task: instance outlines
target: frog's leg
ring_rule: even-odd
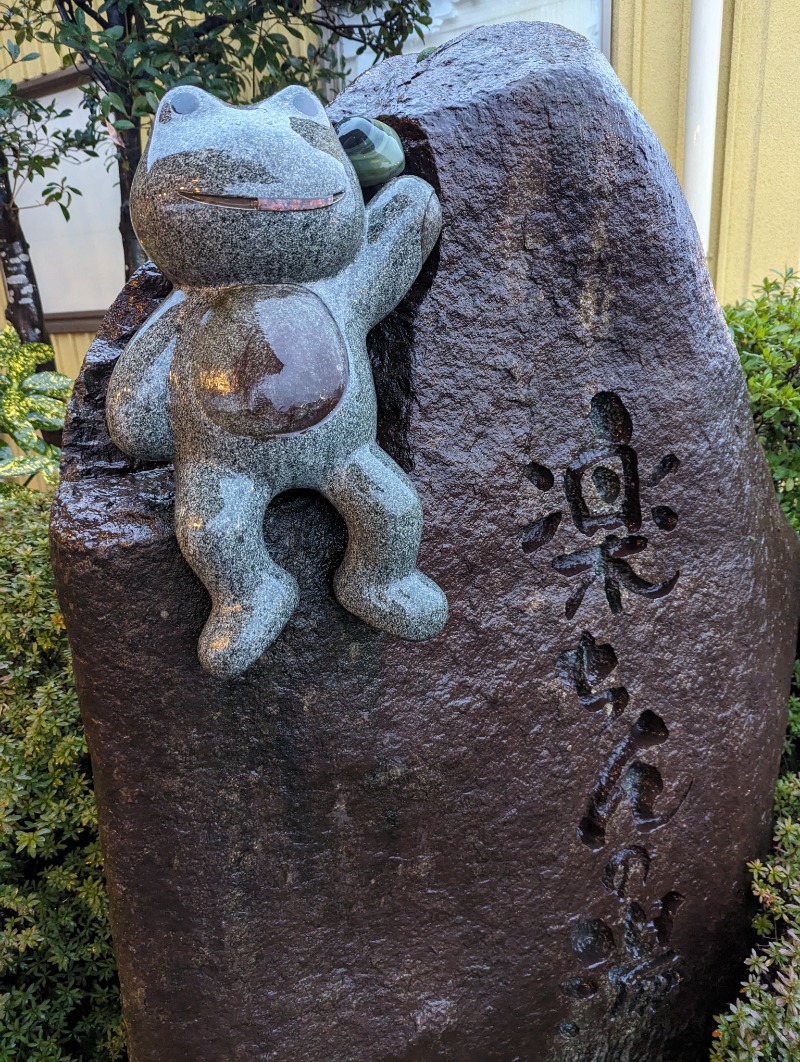
[[[264,542],[262,521],[273,492],[265,482],[209,463],[177,462],[175,524],[181,552],[212,595],[212,611],[199,640],[198,653],[202,666],[218,678],[230,678],[243,672],[274,641],[298,604],[298,589],[295,579],[272,561]]]
[[[408,477],[375,443],[368,443],[356,450],[338,467],[323,488],[323,492],[341,513],[347,523],[349,539],[345,557],[334,578],[335,595],[344,607],[371,625],[408,640],[424,640],[439,634],[447,618],[447,600],[439,587],[416,568],[422,528],[422,511],[416,492]]]

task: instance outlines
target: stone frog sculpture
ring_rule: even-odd
[[[182,553],[212,595],[212,611],[199,640],[199,657],[204,669],[219,677],[234,677],[254,662],[278,635],[298,603],[297,581],[271,559],[264,542],[263,520],[272,497],[290,488],[311,488],[329,499],[346,520],[350,542],[333,582],[338,602],[365,622],[404,639],[421,640],[436,636],[447,619],[447,600],[439,587],[416,568],[422,525],[421,505],[409,478],[376,444],[376,399],[365,336],[407,293],[439,236],[442,213],[434,190],[420,178],[402,175],[387,183],[366,206],[356,173],[319,99],[302,87],[289,87],[256,106],[231,107],[196,87],[178,87],[164,96],[130,196],[133,221],[142,245],[175,288],[134,337],[114,368],[107,399],[107,421],[113,441],[138,460],[174,460],[177,537]]]

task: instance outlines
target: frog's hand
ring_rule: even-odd
[[[112,373],[107,396],[106,415],[111,438],[122,451],[137,459],[151,461],[172,459],[173,439],[168,416],[167,397],[168,377],[177,335],[176,327],[181,305],[186,297],[182,291],[174,290],[137,332],[120,357]]]
[[[441,232],[441,208],[435,192],[428,183],[414,176],[402,176],[391,181],[372,199],[367,208],[365,239],[357,258],[337,280],[344,280],[344,297],[349,299],[355,317],[363,322],[367,331],[394,309],[412,286]]]

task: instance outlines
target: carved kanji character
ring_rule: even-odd
[[[582,705],[590,711],[597,712],[605,709],[607,714],[615,718],[623,711],[629,700],[628,693],[624,686],[612,687],[599,690],[595,688],[614,671],[618,662],[613,647],[609,644],[598,645],[593,636],[588,632],[583,632],[576,649],[564,653],[559,657],[557,667],[562,680],[576,691]]]
[[[556,571],[569,577],[582,576],[580,583],[565,603],[565,614],[569,619],[575,615],[589,587],[597,580],[602,580],[606,598],[612,613],[617,614],[623,610],[621,589],[646,598],[655,599],[668,595],[676,584],[680,573],[676,572],[666,581],[651,583],[636,573],[625,558],[643,552],[649,545],[644,536],[629,536],[623,539],[609,534],[603,543],[558,556],[553,559],[552,566]]]
[[[581,453],[566,469],[564,477],[564,489],[573,521],[577,529],[590,537],[598,530],[609,530],[621,527],[633,532],[641,527],[641,510],[637,453],[630,445],[633,429],[630,415],[618,395],[611,392],[600,392],[592,398],[590,410],[590,420],[599,446]],[[587,500],[587,478],[594,488],[594,499]]]
[[[664,788],[661,774],[657,768],[635,757],[642,751],[663,743],[668,737],[667,727],[659,716],[649,710],[642,713],[630,729],[629,733],[613,750],[601,772],[589,799],[586,812],[578,827],[578,836],[585,845],[595,851],[599,851],[605,846],[607,824],[623,800],[630,804],[635,824],[640,831],[647,832],[660,828],[672,819],[682,805],[691,787],[691,781],[674,807],[667,813],[657,813],[654,806]]]

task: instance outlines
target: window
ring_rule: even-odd
[[[23,228],[31,249],[31,256],[42,296],[43,308],[48,318],[81,312],[102,311],[113,301],[124,284],[124,260],[119,230],[119,189],[112,145],[107,141],[100,146],[100,157],[79,162],[64,162],[56,173],[49,171],[47,181],[66,176],[69,184],[80,189],[82,194],[73,198],[69,222],[65,221],[57,205],[39,206],[44,181],[37,178],[23,186],[18,197]],[[83,119],[82,95],[79,88],[74,87],[52,94],[41,92],[42,101],[54,99],[60,109],[71,109],[74,113],[60,124],[76,127]],[[51,330],[63,331],[63,326]]]

